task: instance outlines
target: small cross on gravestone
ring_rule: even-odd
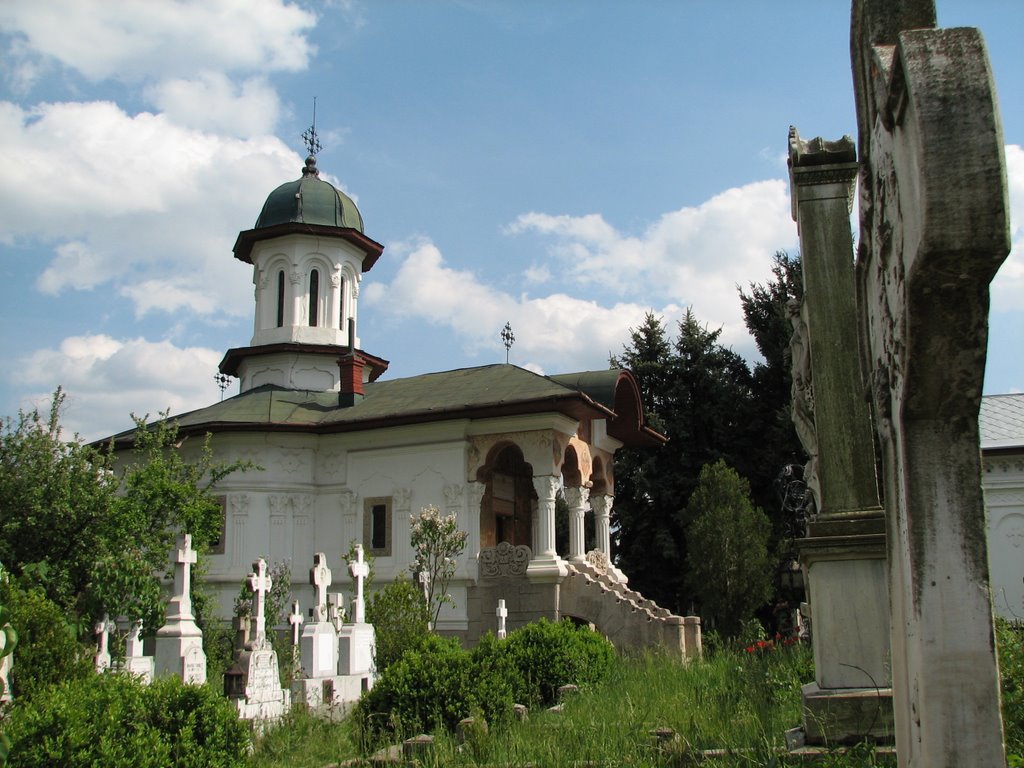
[[[304,622],[304,618],[301,612],[299,602],[295,599],[292,606],[292,611],[288,618],[289,623],[292,627],[293,641],[292,639],[293,646],[298,646],[299,642],[300,627]]]
[[[109,651],[109,633],[116,630],[116,625],[110,621],[108,615],[104,614],[103,618],[94,626],[94,631],[98,638],[98,650],[94,657],[95,668],[97,672],[103,672],[110,668],[111,662],[111,657]]]
[[[332,593],[330,596],[329,615],[329,619],[333,624],[336,631],[340,631],[344,623],[343,597],[342,593]]]
[[[504,599],[499,599],[498,602],[496,611],[497,623],[497,636],[499,639],[503,639],[507,636],[506,627],[506,620],[508,613]]]
[[[369,566],[364,560],[364,554],[362,545],[356,544],[356,556],[355,560],[349,561],[348,568],[351,575],[355,580],[356,584],[356,591],[353,621],[358,624],[365,623],[365,605],[363,593],[364,581],[369,574]]]
[[[313,609],[312,616],[314,621],[321,622],[328,620],[328,610],[327,589],[332,585],[332,573],[327,564],[327,559],[325,553],[319,552],[314,555],[314,566],[310,569],[309,582],[314,586],[316,594],[316,604]]]

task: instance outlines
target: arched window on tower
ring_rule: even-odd
[[[338,305],[339,309],[338,320],[338,330],[345,331],[345,282],[343,277],[340,282],[338,296]]]
[[[309,325],[313,327],[318,326],[319,292],[319,272],[316,268],[310,271],[309,284],[309,312],[308,310]]]
[[[283,270],[279,270],[277,277],[277,294],[276,317],[276,327],[283,327],[284,323],[285,293],[285,274]]]

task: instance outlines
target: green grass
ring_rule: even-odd
[[[796,646],[749,653],[742,649],[717,652],[708,659],[685,665],[658,654],[623,657],[609,678],[568,700],[560,714],[532,711],[528,720],[483,734],[460,746],[449,734],[436,734],[435,751],[425,765],[452,766],[631,766],[782,766],[799,764],[783,757],[784,731],[800,723],[800,684],[813,678],[809,648]],[[317,768],[359,755],[348,723],[329,724],[295,713],[258,744],[250,762],[252,767],[288,766]],[[827,755],[821,766],[880,766],[870,749],[861,749],[857,755]],[[651,731],[665,727],[675,730],[676,739],[659,745]],[[732,753],[710,759],[702,754],[709,749],[728,749]]]

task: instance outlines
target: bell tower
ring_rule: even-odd
[[[338,391],[342,380],[338,358],[356,353],[360,342],[356,334],[359,287],[362,277],[381,256],[384,247],[364,234],[362,217],[352,198],[320,177],[315,155],[321,149],[314,126],[303,135],[309,153],[299,179],[281,185],[269,194],[253,228],[240,232],[233,249],[235,258],[252,265],[255,294],[254,332],[249,347],[228,350],[219,367],[222,373],[240,378],[240,392],[269,384],[295,390]],[[386,370],[387,362],[360,351],[365,364],[361,373],[364,381],[371,381]]]

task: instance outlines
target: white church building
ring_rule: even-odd
[[[688,657],[700,652],[699,618],[675,616],[628,589],[627,578],[610,563],[609,518],[614,502],[613,457],[619,449],[658,446],[665,438],[645,425],[639,387],[629,371],[614,369],[545,376],[505,363],[388,380],[387,361],[365,350],[357,333],[359,285],[385,249],[365,233],[362,216],[351,198],[321,178],[312,154],[298,179],[271,191],[254,227],[238,234],[233,256],[253,267],[255,331],[248,346],[227,350],[219,371],[239,380],[239,394],[202,409],[174,417],[182,435],[210,435],[218,461],[251,460],[264,470],[234,473],[217,486],[224,503],[224,532],[214,548],[207,579],[217,590],[223,616],[230,616],[233,599],[256,557],[291,562],[294,592],[304,606],[312,606],[312,588],[304,583],[315,552],[325,552],[337,574],[352,542],[359,542],[374,559],[374,588],[407,573],[412,560],[409,517],[429,504],[456,515],[469,540],[437,629],[471,642],[496,625],[497,599],[506,600],[509,630],[538,618],[571,617],[594,625],[620,647],[664,645]],[[569,551],[556,551],[555,496],[561,492],[569,505]],[[597,546],[585,552],[584,529],[589,521]],[[117,450],[130,446],[132,431],[114,437]]]

